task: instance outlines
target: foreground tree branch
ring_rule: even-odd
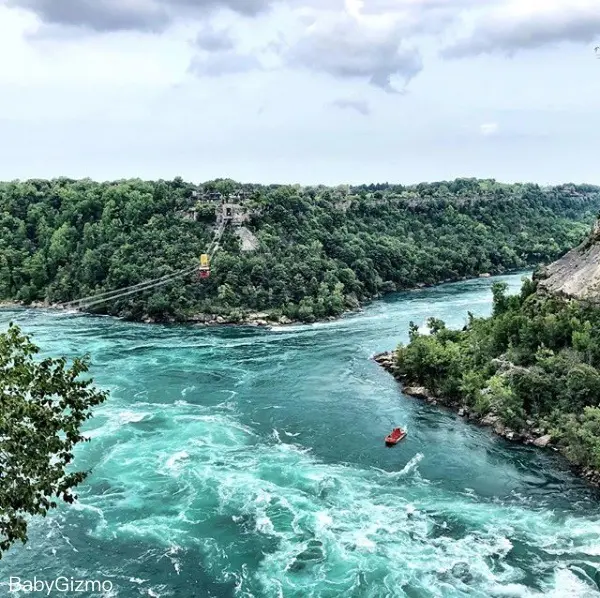
[[[55,508],[59,499],[71,504],[76,498],[72,490],[86,478],[87,472],[66,471],[73,459],[73,448],[85,439],[81,432],[82,424],[92,416],[92,408],[106,400],[107,394],[94,388],[91,379],[79,378],[89,370],[89,358],[75,359],[69,368],[65,358],[36,360],[39,349],[12,323],[5,333],[0,334],[0,557],[16,540],[27,541],[28,515],[46,515],[50,509]]]

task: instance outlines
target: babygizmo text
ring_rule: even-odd
[[[106,580],[102,581],[96,580],[80,580],[72,578],[60,577],[50,581],[39,579],[35,577],[31,580],[24,580],[19,577],[9,577],[9,593],[22,592],[28,593],[35,592],[45,592],[45,595],[49,595],[54,592],[59,593],[78,593],[103,592],[110,592],[113,587],[112,581]]]

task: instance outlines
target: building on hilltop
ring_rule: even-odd
[[[208,192],[204,192],[206,191],[200,189],[192,190],[191,196],[196,199],[204,201],[222,201],[223,197],[222,193],[214,191]]]
[[[246,208],[243,204],[252,197],[252,192],[239,189],[237,191],[227,194],[212,190],[208,191],[201,187],[191,191],[191,197],[196,200],[196,205],[180,215],[187,219],[197,221],[201,218],[198,212],[204,212],[206,218],[206,211],[212,209],[208,206],[214,206],[217,227],[222,223],[231,224],[236,227],[241,226],[250,219]]]
[[[220,202],[234,201],[239,203],[243,203],[253,195],[250,192],[240,189],[234,192],[228,194],[224,194],[218,191],[207,191],[201,187],[191,192],[191,197],[202,201],[213,202],[222,201]]]
[[[234,226],[240,226],[250,218],[244,210],[241,204],[235,203],[224,202],[216,208],[217,226],[224,222],[226,224],[230,223]]]

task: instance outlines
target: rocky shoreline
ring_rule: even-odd
[[[236,326],[270,328],[274,326],[283,326],[303,323],[302,321],[289,318],[285,316],[273,316],[265,312],[254,312],[245,314],[240,318],[214,314],[203,313],[195,314],[184,320],[178,320],[174,318],[162,319],[156,319],[149,316],[145,316],[139,320],[133,320],[148,324],[190,324],[209,327],[224,326]],[[42,302],[35,302],[28,304],[16,301],[0,301],[0,309],[21,308],[27,308],[57,310],[65,310],[61,305]],[[340,318],[331,316],[314,321],[318,322],[334,321]],[[82,310],[81,314],[94,315]],[[124,316],[115,315],[116,318]]]
[[[0,301],[0,308],[9,308],[22,307],[23,305],[24,304],[18,302],[12,301]]]
[[[513,442],[558,451],[557,447],[553,445],[552,436],[542,427],[532,420],[526,422],[528,428],[521,430],[514,430],[504,425],[498,415],[488,414],[482,417],[470,410],[468,406],[435,395],[424,387],[412,385],[402,375],[395,364],[395,353],[391,351],[375,355],[373,359],[402,384],[402,392],[406,395],[424,400],[431,405],[443,406],[455,412],[460,416],[473,423],[482,426],[492,428],[495,434]],[[585,479],[596,487],[600,488],[600,472],[589,468],[573,465],[571,466],[575,474]]]
[[[274,325],[281,326],[290,325],[299,323],[285,316],[278,317],[274,319],[268,313],[247,313],[240,319],[214,314],[196,314],[182,323],[194,324],[204,326],[239,326],[269,328]],[[151,320],[143,320],[147,323],[157,323]]]
[[[270,329],[274,326],[283,326],[308,323],[301,320],[296,320],[283,316],[273,316],[265,312],[254,312],[245,314],[240,317],[234,317],[217,314],[197,313],[184,320],[179,320],[175,318],[157,319],[147,315],[139,319],[130,319],[125,316],[115,315],[126,320],[148,324],[189,324],[210,327],[224,326],[241,327],[250,327]],[[485,279],[493,276],[517,273],[524,270],[508,270],[504,272],[482,273],[472,276],[461,276],[438,281],[434,283],[417,283],[414,287],[391,292],[404,292],[419,291],[439,285],[477,279]],[[60,310],[65,309],[59,304],[53,304],[43,301],[36,301],[29,304],[19,301],[6,300],[0,302],[0,309],[21,307],[41,309],[55,309]],[[331,316],[315,320],[311,323],[335,321],[349,313],[361,311],[365,305],[384,296],[389,293],[378,293],[365,302],[359,303],[353,308],[349,308],[339,316]],[[82,310],[82,314],[91,314]]]
[[[254,312],[245,314],[241,318],[217,314],[197,313],[184,320],[179,320],[175,318],[157,319],[147,315],[139,319],[130,320],[150,324],[192,324],[211,327],[222,326],[237,326],[267,328],[274,326],[282,326],[307,323],[303,321],[291,319],[285,316],[278,316],[274,317],[265,312]],[[513,274],[522,270],[510,270],[502,273],[483,273],[473,276],[464,276],[442,280],[435,283],[417,283],[414,287],[393,292],[402,292],[419,291],[439,285],[477,279],[483,279],[502,274]],[[54,304],[43,301],[36,301],[29,304],[19,301],[6,300],[0,302],[0,309],[21,307],[41,309],[55,309],[60,310],[65,309],[59,304]],[[370,302],[381,298],[389,293],[379,293],[362,303],[357,303],[356,308],[349,308],[340,316],[330,316],[325,318],[317,319],[313,323],[320,322],[335,321],[346,314],[362,310],[363,306]],[[85,314],[91,312],[80,311]]]

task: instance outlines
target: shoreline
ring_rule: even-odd
[[[527,420],[527,430],[516,431],[503,424],[499,416],[492,414],[481,416],[475,413],[467,406],[435,395],[423,386],[411,385],[400,373],[395,363],[395,351],[388,351],[374,355],[372,359],[395,378],[401,384],[403,394],[408,396],[426,401],[429,405],[447,408],[469,422],[484,427],[491,428],[493,433],[509,441],[542,449],[548,449],[562,454],[559,448],[553,445],[551,435],[532,420]],[[585,480],[596,488],[600,488],[600,471],[573,463],[563,455],[575,475]]]
[[[348,308],[340,315],[316,319],[311,322],[290,318],[286,316],[278,316],[274,318],[266,312],[250,312],[237,320],[221,314],[211,314],[201,313],[195,314],[183,320],[172,318],[165,320],[158,320],[147,315],[140,319],[128,319],[122,316],[107,314],[95,314],[91,312],[82,310],[73,310],[81,314],[94,316],[99,315],[108,316],[135,323],[166,325],[178,324],[185,325],[194,325],[204,327],[217,327],[221,326],[261,328],[270,329],[274,326],[286,326],[302,324],[310,324],[337,321],[349,314],[362,311],[363,307],[374,301],[396,293],[416,292],[442,285],[463,282],[480,279],[487,279],[498,276],[514,275],[520,272],[526,272],[535,266],[525,269],[509,270],[499,273],[483,273],[472,276],[465,276],[454,279],[447,279],[434,283],[417,283],[412,287],[378,294],[362,302],[356,308]],[[29,304],[23,302],[11,300],[0,300],[0,309],[23,308],[44,309],[66,311],[60,304],[51,304],[44,301],[35,301]]]
[[[325,318],[317,319],[312,322],[305,322],[301,320],[294,320],[285,316],[279,316],[274,320],[270,314],[259,312],[250,312],[240,319],[235,319],[219,314],[210,314],[200,313],[183,320],[172,318],[161,320],[146,316],[140,319],[130,319],[124,316],[97,313],[73,308],[67,309],[58,304],[51,304],[43,302],[33,302],[29,304],[16,301],[0,301],[0,309],[32,309],[51,310],[65,312],[70,311],[77,314],[95,317],[110,317],[132,323],[155,325],[192,325],[200,327],[245,327],[270,329],[274,326],[285,326],[301,324],[308,324],[320,322],[335,321],[347,314],[359,311],[362,308],[349,309],[339,316],[330,316]]]

